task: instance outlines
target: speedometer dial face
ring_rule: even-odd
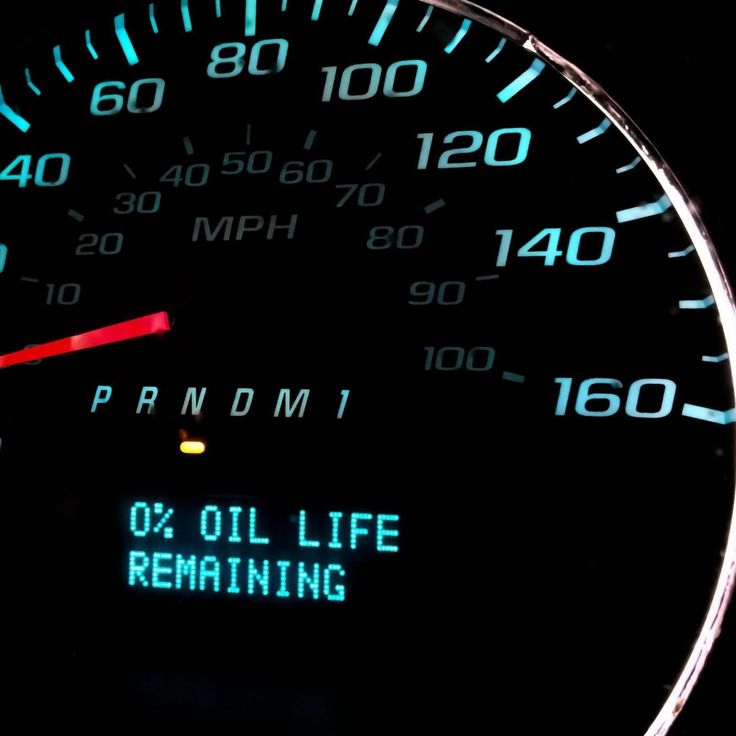
[[[463,2],[179,0],[98,7],[11,59],[0,70],[0,465],[4,636],[5,711],[59,726],[114,722],[297,734],[493,730],[509,720],[527,733],[554,723],[570,734],[665,732],[692,687],[723,614],[734,551],[727,538],[733,503],[732,305],[705,231],[668,168],[622,113],[589,79],[511,23]]]

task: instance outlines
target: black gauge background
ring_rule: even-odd
[[[736,143],[730,111],[732,52],[724,40],[726,23],[723,10],[714,3],[699,2],[692,12],[669,11],[660,4],[649,4],[636,0],[621,0],[607,6],[554,3],[478,0],[483,5],[527,28],[598,81],[621,105],[658,148],[698,204],[731,280],[736,282],[736,254],[732,240],[733,177],[736,170]],[[703,736],[736,732],[736,715],[733,704],[736,693],[736,616],[732,610],[717,648],[693,697],[672,732],[674,736]],[[82,20],[89,0],[32,0],[22,4],[6,2],[0,5],[0,70],[29,37],[53,30],[58,23],[78,15]],[[611,708],[627,708],[611,693]],[[121,2],[109,1],[111,16]],[[664,699],[666,683],[662,683]]]

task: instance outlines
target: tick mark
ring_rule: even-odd
[[[257,7],[257,0],[245,0],[245,37],[251,37],[256,35]]]
[[[21,282],[37,284],[41,282],[38,278],[28,277],[20,277]]]
[[[511,372],[505,371],[502,375],[502,380],[518,384],[524,384],[526,379],[523,375]]]
[[[569,94],[554,104],[553,107],[556,110],[558,110],[565,106],[574,98],[578,91],[576,88],[572,88]]]
[[[504,104],[514,97],[538,78],[545,68],[545,63],[540,59],[536,59],[525,72],[519,76],[497,94],[497,98]]]
[[[440,209],[446,206],[446,203],[444,199],[440,199],[424,207],[424,212],[427,214],[431,214]]]
[[[631,171],[638,167],[642,160],[640,156],[637,156],[631,163],[616,169],[616,173],[620,175]]]
[[[69,209],[67,215],[72,219],[80,223],[84,222],[85,218],[84,215],[73,209]]]
[[[150,3],[149,8],[149,20],[151,28],[154,34],[159,34],[159,29],[155,15],[155,3]]]
[[[685,257],[695,252],[695,247],[691,243],[688,247],[681,251],[673,252],[668,253],[668,257],[672,259],[675,258],[680,258]]]
[[[6,118],[9,122],[17,127],[21,132],[25,133],[29,130],[31,126],[29,122],[15,111],[6,103],[2,92],[2,88],[0,86],[0,115]]]
[[[663,214],[670,209],[672,205],[667,195],[663,195],[660,199],[655,202],[619,211],[616,214],[617,220],[620,224]]]
[[[595,128],[577,137],[578,143],[582,145],[591,141],[603,135],[611,126],[611,120],[607,118]]]
[[[486,63],[491,63],[497,58],[504,48],[506,44],[507,40],[506,38],[502,38],[497,46],[495,50],[488,55],[485,60]]]
[[[378,46],[381,42],[392,20],[398,5],[399,0],[388,0],[380,17],[369,39],[368,43],[374,46]]]
[[[367,171],[371,170],[378,162],[381,158],[382,157],[382,153],[378,153],[367,165],[365,168],[366,172]]]
[[[725,362],[729,360],[729,356],[728,352],[718,356],[702,356],[702,362],[714,364],[719,364]]]
[[[420,22],[416,29],[416,32],[420,33],[423,31],[431,17],[433,10],[433,6],[429,6],[427,9],[425,14],[423,18]]]
[[[486,282],[490,281],[499,280],[500,278],[501,277],[497,274],[493,274],[495,275],[489,275],[477,277],[475,279],[476,282]]]
[[[125,26],[125,15],[124,13],[114,17],[114,23],[116,35],[129,65],[133,66],[138,64],[140,60]]]
[[[53,55],[55,64],[57,68],[67,82],[70,83],[74,82],[75,78],[71,71],[64,62],[61,56],[61,49],[58,45],[53,48]]]
[[[688,404],[684,404],[682,411],[682,415],[686,417],[722,425],[727,425],[736,422],[736,409],[731,409],[724,411]]]
[[[91,39],[91,34],[90,30],[85,30],[85,41],[87,49],[92,59],[96,61],[99,59],[99,55],[94,46]]]
[[[312,11],[311,18],[312,21],[317,21],[319,20],[322,8],[323,0],[315,0]]]
[[[183,25],[185,32],[189,33],[193,30],[193,26],[189,6],[189,0],[181,0],[181,12]]]
[[[466,18],[462,23],[454,38],[448,43],[444,50],[448,54],[452,54],[467,34],[472,24],[471,20]]]
[[[137,180],[137,176],[130,166],[128,164],[124,164],[123,168],[126,172],[133,180]]]
[[[304,150],[311,150],[314,144],[318,132],[314,130],[310,130],[305,141],[304,146]]]
[[[194,156],[194,149],[191,138],[187,135],[183,140],[184,149],[188,156]]]
[[[713,295],[701,300],[683,300],[679,302],[679,308],[682,310],[705,310],[715,305],[715,299]]]
[[[30,68],[26,68],[25,71],[26,82],[28,87],[38,96],[41,96],[41,90],[33,83],[30,72]]]

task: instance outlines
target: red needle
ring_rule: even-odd
[[[164,311],[153,314],[100,328],[77,335],[61,339],[0,356],[0,368],[6,368],[15,365],[44,359],[52,357],[143,337],[150,335],[166,333],[172,330],[168,314]]]

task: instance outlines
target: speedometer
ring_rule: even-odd
[[[91,8],[6,61],[0,70],[0,391],[0,481],[5,532],[2,539],[9,715],[34,708],[43,724],[91,725],[103,717],[130,726],[234,728],[260,733],[398,733],[430,727],[455,733],[517,719],[523,701],[526,731],[558,721],[571,733],[665,734],[692,689],[723,617],[736,551],[728,535],[734,500],[733,304],[705,228],[674,175],[633,123],[592,80],[517,25],[464,1],[373,0],[131,2]]]

